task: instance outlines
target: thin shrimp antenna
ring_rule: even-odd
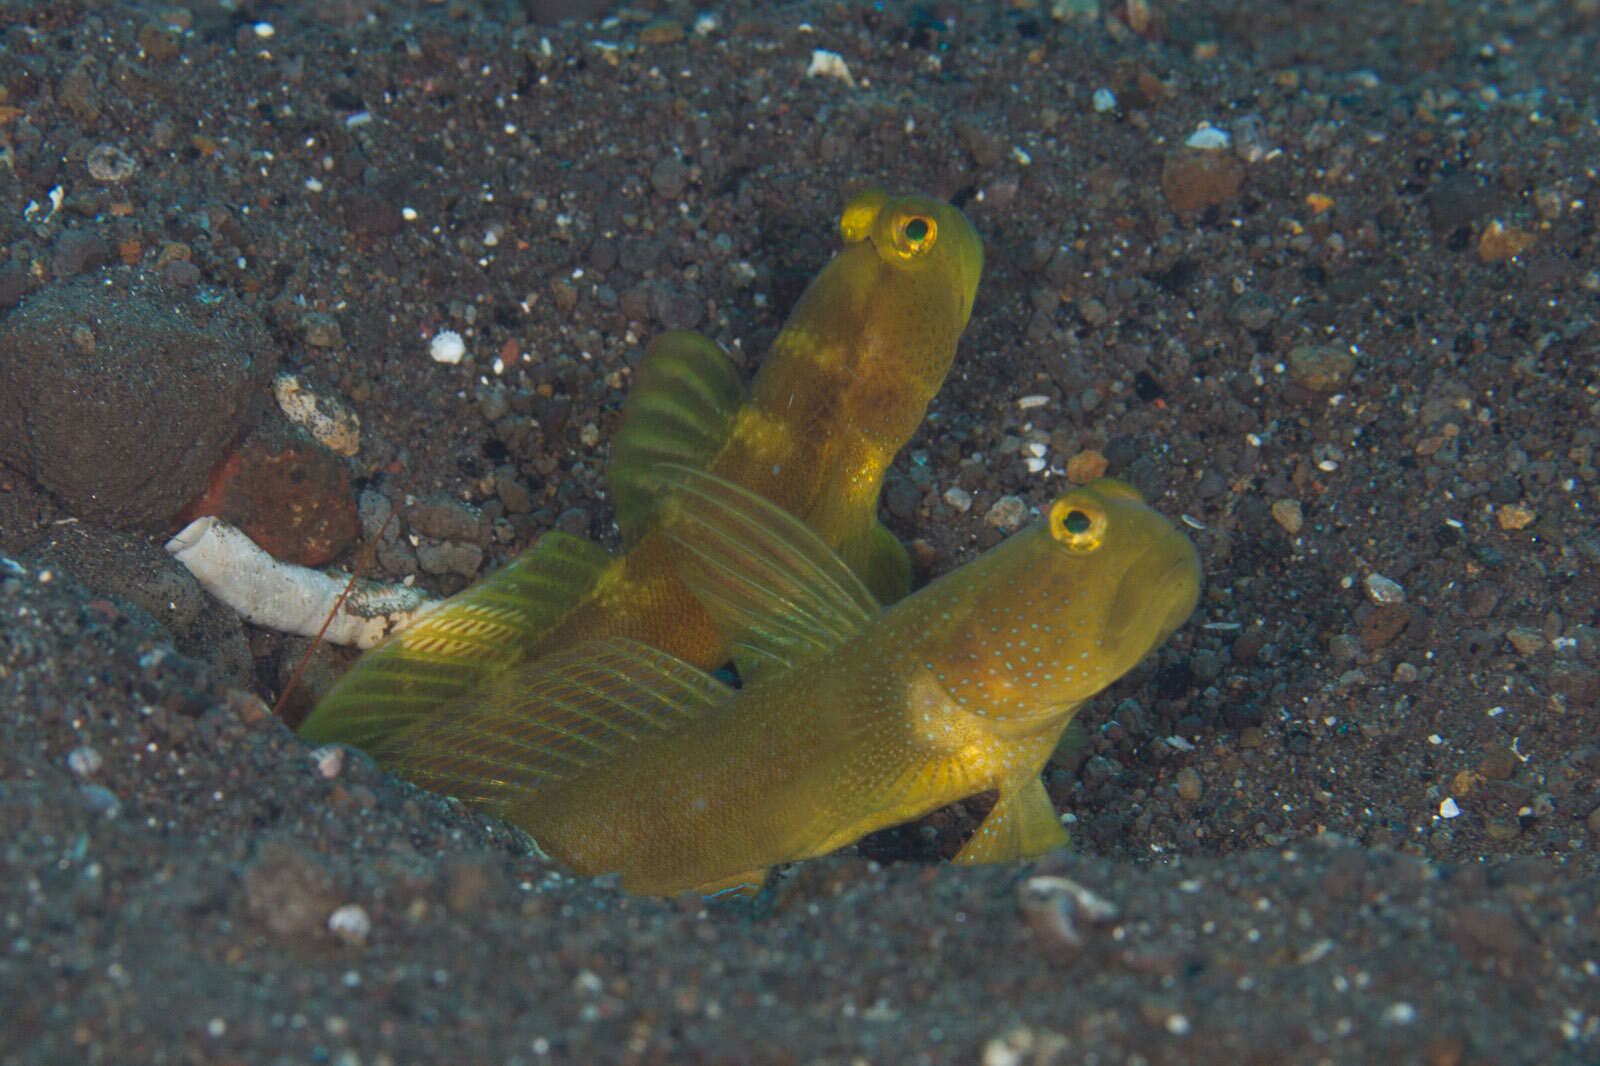
[[[373,563],[377,549],[390,525],[399,512],[399,506],[394,506],[384,520],[374,537],[362,550],[348,580],[313,639],[290,676],[273,707],[273,715],[281,717],[284,708],[312,657],[321,646],[326,631],[342,608],[360,575],[369,570]],[[401,496],[402,502],[408,496],[418,474],[414,472]]]

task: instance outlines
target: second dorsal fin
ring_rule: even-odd
[[[664,462],[704,469],[727,440],[735,414],[746,399],[747,393],[728,357],[716,342],[694,332],[670,331],[655,337],[638,368],[612,448],[608,476],[625,545],[632,545],[653,520],[659,495],[653,478],[654,468]]]
[[[686,556],[679,573],[734,646],[734,661],[747,682],[773,667],[790,668],[818,657],[865,630],[881,610],[869,591],[832,549],[798,519],[762,497],[714,475],[675,464],[661,464],[654,473],[677,513],[667,533]]]
[[[577,644],[506,672],[466,698],[456,713],[423,721],[393,740],[387,765],[425,788],[450,794],[502,817],[544,783],[562,780],[621,753],[632,745],[668,735],[724,705],[735,693],[707,674],[666,653],[632,640],[614,639]]]

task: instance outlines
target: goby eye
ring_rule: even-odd
[[[1059,499],[1052,506],[1049,517],[1049,527],[1052,538],[1074,553],[1087,553],[1098,549],[1105,537],[1106,517],[1103,507],[1094,498],[1071,493]]]
[[[908,258],[922,254],[932,247],[937,239],[937,222],[927,215],[912,215],[897,221],[893,231],[893,241],[896,251],[904,257]]]

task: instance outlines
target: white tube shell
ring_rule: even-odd
[[[431,610],[437,601],[426,600],[418,590],[405,585],[379,586],[359,581],[335,612],[336,606],[349,578],[278,561],[238,529],[210,515],[192,522],[168,541],[164,548],[190,571],[206,590],[255,625],[301,636],[316,636],[332,613],[323,637],[330,643],[370,648]]]

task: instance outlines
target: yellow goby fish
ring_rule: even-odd
[[[658,512],[651,471],[664,461],[700,467],[762,495],[809,524],[883,600],[892,602],[909,589],[910,569],[904,550],[875,517],[885,470],[915,429],[947,373],[971,310],[982,267],[982,243],[966,218],[952,205],[921,196],[891,198],[876,189],[851,198],[839,222],[845,245],[804,292],[747,394],[734,368],[715,341],[680,331],[657,337],[640,364],[613,450],[609,473],[625,548],[620,557],[579,538],[551,532],[498,573],[465,591],[358,663],[320,703],[300,729],[307,740],[354,743],[384,760],[387,741],[399,730],[442,710],[499,671],[580,641],[611,637],[637,639],[707,668],[727,661],[727,642],[678,578],[668,518]]]
[[[686,468],[666,467],[659,476],[679,501],[671,535],[684,554],[684,577],[731,637],[745,687],[735,692],[686,663],[636,642],[611,640],[580,645],[501,676],[473,697],[470,711],[418,724],[394,747],[394,769],[425,787],[455,795],[527,830],[549,855],[582,875],[618,873],[626,891],[661,895],[757,886],[771,865],[817,856],[975,793],[998,788],[999,800],[955,860],[967,864],[1029,858],[1067,841],[1039,774],[1077,708],[1164,642],[1196,606],[1201,570],[1191,541],[1123,483],[1105,478],[1056,498],[1045,519],[883,612],[843,562],[797,520],[734,484]]]

